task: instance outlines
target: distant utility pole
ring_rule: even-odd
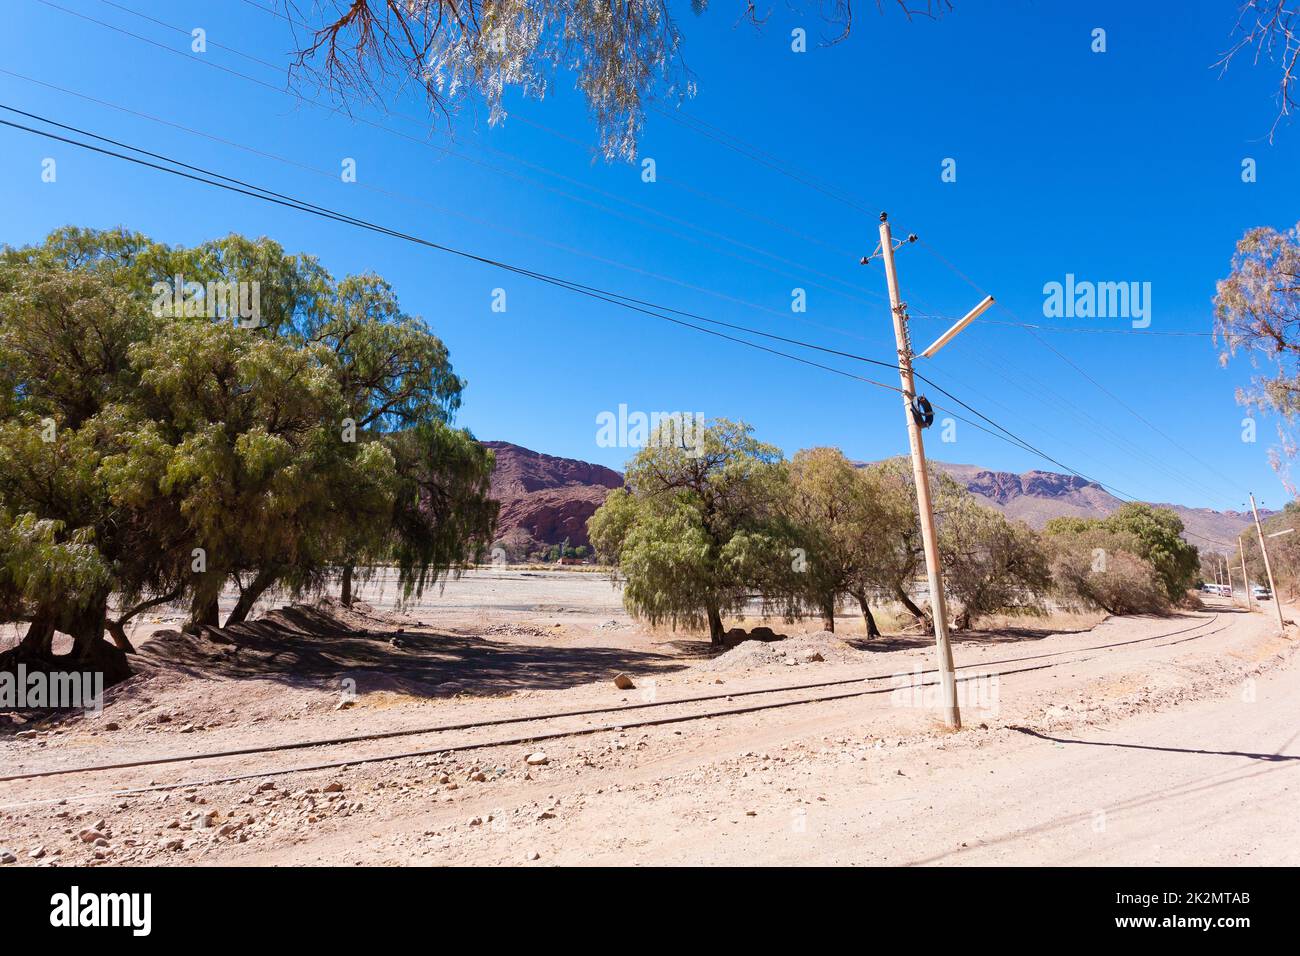
[[[1244,553],[1244,548],[1241,533],[1238,537],[1239,554],[1241,563],[1243,583],[1245,594],[1246,610],[1250,612],[1252,608],[1249,580]]]
[[[1220,555],[1223,560],[1223,569],[1227,578],[1227,585],[1229,589],[1229,598],[1235,605],[1235,599],[1233,589],[1230,564],[1226,556]],[[1216,573],[1218,569],[1218,562],[1216,562]]]
[[[1271,570],[1271,565],[1264,538],[1253,493],[1251,493],[1250,498],[1257,534],[1262,553],[1271,596],[1277,612],[1280,630],[1285,634],[1285,623],[1282,612],[1280,598],[1276,588]]]
[[[947,725],[954,730],[961,727],[953,660],[949,638],[946,605],[934,519],[930,486],[921,432],[923,416],[929,407],[917,401],[912,366],[912,351],[905,303],[901,300],[893,255],[894,245],[886,213],[880,213],[880,253],[886,274],[896,339],[901,388],[907,426],[931,601],[940,679]]]

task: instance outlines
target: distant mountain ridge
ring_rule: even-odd
[[[1078,476],[1034,470],[1020,473],[987,470],[973,465],[933,462],[935,466],[950,475],[988,505],[1015,519],[1040,529],[1050,519],[1063,516],[1105,517],[1126,503],[1098,484]],[[1183,520],[1187,539],[1204,550],[1228,551],[1239,533],[1252,524],[1250,513],[1197,508],[1167,503],[1152,503],[1173,511]],[[1274,512],[1261,510],[1261,518]]]
[[[557,544],[568,538],[572,545],[589,544],[585,524],[612,489],[623,486],[623,476],[613,469],[580,460],[547,455],[508,442],[490,441],[482,443],[496,453],[497,461],[492,481],[492,495],[502,502],[498,539],[519,529],[541,544]],[[954,478],[988,506],[1039,529],[1051,518],[1063,516],[1106,517],[1125,503],[1098,484],[1078,476],[1038,470],[1016,473],[986,469],[979,466],[935,461],[931,463]],[[1205,550],[1231,550],[1212,541],[1230,544],[1252,521],[1249,513],[1165,504],[1183,520],[1189,541]],[[1274,513],[1261,510],[1261,517]]]

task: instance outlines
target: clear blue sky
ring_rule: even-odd
[[[98,0],[51,1],[154,41],[150,44],[31,0],[6,0],[0,68],[290,160],[294,166],[1,73],[1,101],[439,241],[689,311],[892,361],[894,350],[881,270],[855,261],[874,247],[880,208],[1004,303],[919,370],[1071,467],[1140,498],[1219,508],[1240,508],[1248,488],[1277,508],[1287,496],[1266,459],[1275,426],[1261,419],[1257,444],[1244,443],[1234,392],[1251,374],[1244,359],[1221,368],[1210,338],[1040,332],[1078,371],[1027,331],[994,321],[1126,329],[1127,319],[1044,319],[1043,283],[1065,279],[1151,282],[1153,332],[1210,331],[1214,283],[1226,273],[1234,243],[1249,226],[1296,224],[1300,128],[1293,123],[1269,143],[1275,72],[1241,61],[1223,78],[1211,66],[1228,41],[1233,4],[1074,4],[960,0],[941,22],[911,21],[860,1],[851,38],[829,49],[815,44],[824,27],[777,4],[764,29],[735,24],[740,5],[716,1],[703,17],[674,2],[700,92],[681,109],[859,199],[861,210],[835,200],[651,112],[640,152],[656,160],[659,182],[643,184],[639,166],[591,159],[595,134],[569,76],[559,75],[545,101],[509,98],[510,120],[490,129],[482,106],[467,101],[448,131],[356,106],[368,123],[305,105],[281,91],[294,42],[287,24],[241,1],[123,0],[123,5],[184,29],[182,34]],[[168,243],[191,244],[232,231],[273,237],[288,249],[316,254],[337,275],[374,269],[444,338],[468,386],[460,421],[479,436],[621,467],[629,451],[596,446],[596,416],[604,410],[685,411],[743,419],[789,454],[804,446],[837,445],[853,458],[874,459],[907,451],[898,395],[455,258],[0,128],[0,242],[31,244],[59,225],[126,226]],[[905,296],[917,311],[959,316],[981,296],[920,244],[898,255]],[[1060,469],[960,422],[952,445],[929,432],[931,456],[1004,470]],[[895,385],[894,372],[833,358],[826,362]],[[943,330],[942,320],[914,319],[918,347]],[[192,26],[207,29],[208,53],[188,59],[189,39]],[[790,29],[809,29],[809,52],[790,52]],[[359,183],[340,182],[342,158],[356,159]],[[807,313],[790,312],[792,288],[807,289]],[[1090,52],[1093,28],[1107,30],[1107,53]],[[1240,181],[1244,157],[1258,161],[1258,182]],[[57,182],[41,182],[43,158],[57,159]],[[278,65],[274,69],[215,47],[218,42]],[[957,160],[957,182],[941,182],[943,159]],[[405,97],[391,107],[418,117],[422,105]],[[490,310],[496,287],[507,290],[507,312]],[[228,67],[269,84],[259,85],[206,64]]]

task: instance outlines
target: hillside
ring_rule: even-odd
[[[541,454],[509,442],[483,442],[497,453],[497,464],[492,483],[492,494],[502,502],[498,539],[523,532],[539,544],[557,544],[568,538],[572,545],[588,544],[586,522],[612,488],[622,487],[622,475],[611,469],[584,461]],[[989,470],[974,465],[934,462],[989,506],[1040,529],[1049,519],[1060,516],[1103,517],[1119,508],[1124,502],[1097,484],[1076,476],[1036,470],[1019,473]],[[1191,541],[1203,549],[1216,550],[1206,539],[1230,542],[1252,521],[1248,513],[1162,504],[1181,516]]]
[[[1076,476],[1035,470],[1018,474],[984,469],[971,465],[934,462],[935,466],[948,473],[986,503],[1010,517],[1040,528],[1050,519],[1059,516],[1104,517],[1119,508],[1124,502],[1099,485]],[[1189,539],[1199,547],[1208,550],[1228,550],[1214,547],[1207,539],[1230,542],[1252,522],[1249,513],[1188,507],[1176,504],[1156,503],[1174,511],[1182,519]],[[1261,511],[1261,516],[1273,513]]]
[[[496,454],[496,465],[491,484],[491,494],[502,503],[497,536],[499,541],[525,535],[538,544],[559,544],[567,538],[573,546],[589,544],[586,527],[587,520],[601,504],[609,490],[623,486],[622,476],[617,472],[596,464],[539,453],[508,442],[490,441],[482,443]]]

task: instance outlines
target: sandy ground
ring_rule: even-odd
[[[792,641],[738,647],[715,660],[699,639],[630,623],[605,579],[587,574],[541,572],[538,578],[494,570],[457,583],[399,615],[374,590],[368,615],[298,607],[249,626],[233,641],[181,638],[165,631],[142,647],[139,676],[113,692],[102,716],[0,728],[1,775],[631,705],[681,703],[265,753],[0,783],[0,843],[16,865],[609,864],[1283,864],[1300,862],[1292,803],[1300,760],[1300,672],[1270,613],[1245,614],[1222,599],[1171,618],[1121,618],[1064,632],[1028,627],[966,635],[955,647],[967,727],[956,735],[943,729],[920,670],[933,666],[929,639],[904,634],[866,643],[851,616],[833,637],[804,626]],[[836,695],[836,699],[727,714],[715,713]],[[624,671],[638,686],[620,691],[611,678]],[[512,741],[549,732],[565,736],[534,743]],[[681,718],[652,727],[639,721]]]

